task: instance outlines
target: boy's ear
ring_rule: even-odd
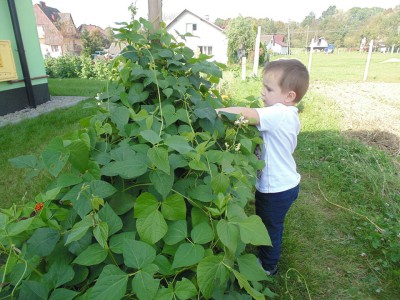
[[[294,102],[296,98],[296,93],[293,91],[289,91],[287,94],[285,102],[289,104],[290,103]]]

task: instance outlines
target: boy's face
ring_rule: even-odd
[[[285,105],[294,105],[288,103],[288,99],[290,92],[283,92],[279,84],[280,79],[282,74],[275,72],[266,72],[263,76],[263,85],[261,95],[263,101],[265,106],[271,106],[277,103],[281,103]]]

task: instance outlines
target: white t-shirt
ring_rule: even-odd
[[[296,169],[296,164],[292,155],[297,145],[297,136],[300,130],[300,123],[298,115],[298,109],[293,106],[287,106],[279,103],[269,107],[258,108],[256,109],[259,115],[260,123],[257,127],[264,142],[261,146],[261,159],[265,161],[265,166],[258,178],[257,177],[256,188],[259,192],[266,193],[276,193],[291,189],[299,184],[300,180],[300,175]]]

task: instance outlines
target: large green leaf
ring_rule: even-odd
[[[46,300],[48,299],[49,289],[46,284],[36,281],[31,281],[24,280],[22,283],[21,288],[18,299],[40,300]]]
[[[167,145],[171,148],[177,151],[181,154],[186,154],[191,151],[194,150],[189,144],[187,140],[183,137],[178,135],[174,135],[169,137],[164,141],[166,145]]]
[[[74,225],[71,230],[67,237],[67,239],[65,243],[66,245],[74,241],[76,241],[80,239],[85,235],[89,228],[93,226],[93,221],[92,216],[89,215]]]
[[[254,281],[267,280],[267,277],[265,272],[261,266],[260,265],[257,258],[254,254],[245,254],[237,258],[240,273],[249,281]]]
[[[165,88],[164,90],[163,88],[163,92],[168,99],[172,94],[173,93],[173,89],[169,88]]]
[[[163,275],[170,275],[174,274],[174,271],[172,267],[172,263],[169,261],[167,257],[162,255],[158,255],[154,261],[154,265],[155,264],[158,266],[159,270],[158,272]]]
[[[104,206],[98,213],[100,220],[106,223],[108,227],[108,236],[110,236],[122,229],[123,225],[121,218],[117,215],[108,203],[107,202]]]
[[[178,116],[176,114],[174,106],[168,104],[163,107],[163,116],[165,120],[165,127],[167,127],[172,124],[173,124],[178,120]]]
[[[101,247],[105,248],[106,244],[107,244],[107,240],[109,232],[108,224],[105,222],[99,222],[95,227],[93,230],[93,234],[95,238]]]
[[[61,288],[57,289],[55,289],[51,294],[49,300],[71,300],[75,298],[79,293],[80,292],[72,291],[67,289]]]
[[[20,222],[15,222],[9,223],[6,230],[9,236],[15,236],[27,230],[31,225],[34,219],[35,218],[29,218],[27,219],[18,221]]]
[[[126,240],[123,246],[123,251],[124,263],[128,266],[136,269],[140,269],[147,265],[152,263],[156,257],[156,251],[153,247],[146,243],[141,241],[131,240]]]
[[[190,243],[182,243],[178,248],[174,257],[173,263],[172,266],[174,268],[178,268],[182,267],[191,266],[199,262],[204,256],[204,248],[200,245],[198,245]]]
[[[107,182],[100,180],[95,180],[90,182],[90,186],[91,192],[92,194],[97,196],[101,198],[106,198],[112,196],[117,190],[113,185]]]
[[[197,290],[195,286],[190,280],[186,278],[182,278],[182,280],[181,281],[177,281],[175,285],[175,293],[179,299],[183,300],[192,298],[193,297],[197,295]]]
[[[126,192],[116,192],[111,198],[108,202],[111,207],[116,214],[118,215],[122,215],[126,213],[131,210],[134,206],[135,200],[134,196]]]
[[[110,115],[111,119],[117,126],[120,130],[122,130],[129,120],[130,113],[127,107],[123,106],[119,106],[114,109],[111,110],[111,114]]]
[[[73,241],[68,245],[68,250],[75,255],[79,255],[82,252],[91,244],[92,244],[92,240],[93,236],[91,231],[87,231],[79,240]]]
[[[164,237],[167,232],[168,228],[167,224],[161,213],[157,209],[144,218],[138,218],[136,222],[137,231],[141,239],[146,242],[153,244],[157,242]]]
[[[194,114],[200,118],[205,118],[209,120],[213,125],[214,123],[216,118],[216,114],[214,109],[208,103],[204,101],[200,102],[198,102],[195,107]]]
[[[222,193],[226,193],[230,185],[230,183],[229,176],[228,176],[224,174],[220,173],[212,177],[211,184],[211,186],[215,194]]]
[[[83,218],[92,210],[90,198],[92,197],[90,191],[88,184],[84,183],[86,184],[79,184],[70,189],[62,198],[62,201],[70,201],[72,204],[74,208],[81,218]]]
[[[146,173],[147,171],[147,166],[146,161],[143,160],[142,156],[136,154],[135,156],[123,161],[115,161],[108,164],[104,166],[101,170],[101,174],[108,176],[116,176],[118,175],[125,179],[130,179],[138,177]]]
[[[239,226],[241,240],[246,244],[260,245],[264,245],[271,246],[271,241],[267,230],[260,217],[256,215],[253,215],[248,218],[240,221],[237,223]]]
[[[194,199],[204,202],[211,202],[213,199],[213,195],[212,190],[210,185],[198,185],[193,189],[189,190],[189,195]]]
[[[75,298],[79,293],[79,292],[63,288],[57,288],[59,289],[55,289],[51,294],[49,300],[71,300]]]
[[[177,194],[173,194],[169,196],[162,203],[161,207],[161,211],[165,219],[170,220],[185,220],[186,218],[186,204],[184,199],[181,195]]]
[[[157,144],[162,140],[159,135],[155,131],[151,130],[143,130],[145,131],[141,131],[140,134],[143,138],[151,143],[151,144],[155,145]]]
[[[238,281],[240,287],[245,289],[248,294],[252,296],[255,300],[263,300],[265,299],[264,295],[259,292],[253,288],[252,288],[250,284],[242,274],[235,270],[233,270],[233,272],[235,276]]]
[[[43,278],[52,288],[56,288],[70,281],[74,278],[75,273],[71,265],[68,265],[64,263],[63,263],[56,262],[51,265],[49,270],[43,277]]]
[[[135,232],[121,232],[123,233],[113,235],[110,240],[109,246],[111,251],[118,254],[122,254],[123,253],[123,249],[125,242],[131,240],[135,240],[136,234]]]
[[[70,155],[68,159],[72,166],[78,170],[83,173],[88,168],[89,158],[89,148],[86,143],[82,140],[74,140],[65,148],[69,150]]]
[[[98,244],[92,244],[90,246],[77,256],[73,262],[74,263],[81,265],[87,266],[96,265],[104,261],[108,254],[107,250],[102,247]]]
[[[61,137],[56,137],[51,141],[42,153],[43,162],[46,167],[55,178],[61,171],[63,169],[69,158],[70,153],[64,146],[63,141]]]
[[[78,184],[82,182],[83,180],[82,178],[74,174],[67,173],[65,174],[61,174],[57,179],[57,186],[61,188],[66,187],[72,186]]]
[[[194,227],[191,232],[191,237],[194,243],[199,244],[205,244],[213,240],[214,238],[214,232],[210,225],[206,222],[202,222]]]
[[[150,160],[157,168],[157,169],[161,170],[167,174],[169,175],[170,173],[170,167],[168,157],[168,151],[165,149],[161,147],[154,147],[149,149],[147,155]]]
[[[60,233],[56,229],[48,228],[37,228],[33,234],[27,242],[28,250],[29,253],[34,255],[45,256],[49,255],[53,250],[56,244],[60,238]]]
[[[174,174],[172,173],[169,175],[164,172],[159,170],[151,171],[149,177],[155,188],[163,197],[164,198],[166,198],[170,192],[173,186],[174,182]]]
[[[236,224],[232,223],[229,222],[224,219],[220,219],[217,225],[217,233],[219,238],[224,245],[233,253],[235,253],[236,249],[237,249],[239,236],[239,231]]]
[[[8,160],[14,167],[19,168],[30,168],[32,169],[36,167],[39,162],[35,155],[26,155],[22,156],[19,156]]]
[[[155,299],[160,300],[173,300],[174,296],[174,293],[171,287],[170,286],[167,288],[161,287],[158,291],[156,296]]]
[[[147,99],[149,95],[149,92],[147,91],[141,91],[143,92],[134,91],[132,88],[129,92],[128,97],[128,101],[132,104],[136,103],[141,102]]]
[[[168,229],[167,233],[163,238],[166,244],[168,245],[172,245],[176,244],[181,241],[187,237],[187,225],[186,220],[177,220],[179,221],[174,221],[169,223],[168,225]]]
[[[229,275],[228,271],[223,262],[224,256],[221,254],[217,256],[208,256],[199,262],[197,269],[197,281],[201,292],[206,299],[211,298],[212,295],[215,289],[218,287],[226,285],[227,280]]]
[[[156,198],[155,196],[150,193],[146,192],[143,192],[136,200],[134,206],[134,217],[139,218],[144,218],[148,216],[152,213],[157,210],[160,204]]]
[[[132,288],[139,300],[148,300],[155,299],[159,286],[161,280],[153,278],[154,277],[149,274],[145,272],[140,272],[133,278],[132,283]]]
[[[117,300],[122,299],[126,293],[127,283],[128,279],[128,275],[122,271],[115,265],[108,265],[104,267],[91,292],[89,299],[98,300],[98,299]]]

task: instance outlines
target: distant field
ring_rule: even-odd
[[[316,53],[315,51],[312,56],[312,61],[310,74],[312,81],[333,81],[340,82],[349,81],[358,82],[363,80],[367,59],[367,53],[351,52],[346,52],[340,49],[332,54],[326,54],[322,52]],[[368,72],[367,81],[374,82],[400,82],[400,54],[385,54],[374,52],[372,53]],[[304,51],[294,49],[290,58],[297,58],[303,62],[307,67],[309,63],[309,53],[305,53]],[[273,56],[272,59],[278,58]],[[394,62],[386,62],[390,60]]]

